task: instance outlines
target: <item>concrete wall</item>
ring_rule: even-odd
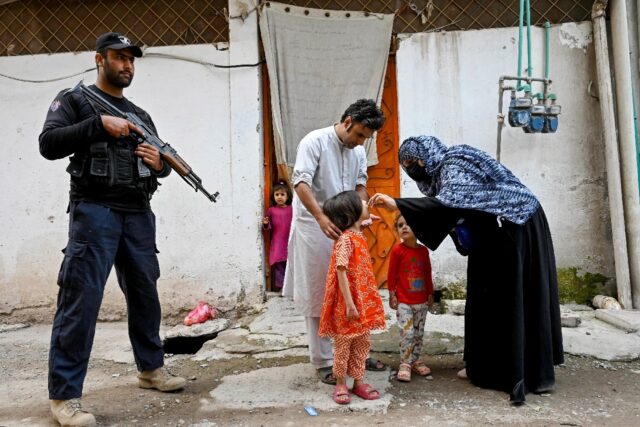
[[[259,225],[262,209],[262,151],[259,68],[220,69],[184,61],[149,56],[138,59],[133,84],[124,94],[151,114],[162,138],[171,143],[202,179],[206,189],[220,192],[219,202],[214,204],[192,190],[175,173],[163,181],[151,203],[157,218],[157,238],[162,276],[158,284],[165,315],[174,315],[203,298],[227,310],[235,305],[250,306],[263,301],[262,242]],[[47,161],[38,153],[38,137],[49,105],[58,91],[76,84],[82,77],[87,84],[95,82],[95,70],[79,76],[49,83],[26,83],[0,78],[0,127],[3,131],[0,176],[0,314],[11,314],[16,318],[50,320],[57,293],[56,278],[67,237],[68,217],[65,213],[68,199],[67,160]],[[223,65],[258,62],[256,13],[244,21],[231,19],[230,46],[201,45],[153,48],[147,51],[181,56]],[[0,57],[1,73],[27,79],[43,79],[69,75],[92,67],[94,53]],[[101,318],[117,318],[125,313],[123,298],[112,273],[105,294]],[[236,5],[232,0],[229,11],[234,15]]]
[[[554,82],[552,88],[562,106],[558,133],[527,135],[521,130],[508,127],[503,129],[501,161],[517,175],[540,199],[548,216],[556,251],[558,267],[577,267],[585,271],[602,273],[610,278],[614,275],[601,124],[597,100],[587,92],[591,81],[596,82],[595,63],[590,22],[552,26],[550,41],[550,77]],[[403,36],[397,55],[400,139],[419,134],[435,135],[448,145],[467,143],[496,156],[496,122],[498,98],[498,80],[501,75],[515,75],[517,70],[517,27],[475,31],[418,34]],[[466,260],[460,257],[448,239],[433,255],[435,276],[440,284],[465,278]],[[544,32],[537,27],[533,32],[533,76],[542,76],[544,69]],[[402,196],[416,196],[420,194],[412,180],[403,175]],[[523,61],[523,70],[526,65],[526,52]]]
[[[259,70],[255,67],[224,70],[187,62],[149,56],[138,61],[135,81],[125,94],[151,113],[162,137],[176,147],[204,181],[205,188],[222,193],[217,204],[211,204],[203,196],[192,192],[175,174],[166,179],[152,202],[157,217],[161,272],[159,286],[164,313],[172,316],[203,298],[225,309],[260,303],[264,285],[261,234],[258,227],[262,209],[262,144]],[[563,111],[557,135],[529,135],[508,127],[503,131],[502,161],[540,197],[549,218],[559,267],[573,267],[614,276],[598,102],[586,92],[590,81],[596,81],[590,23],[565,25],[552,28],[551,75]],[[0,78],[0,127],[3,131],[0,176],[0,316],[10,314],[15,319],[50,320],[57,291],[56,278],[66,240],[68,185],[65,160],[50,162],[39,156],[37,140],[48,106],[57,92],[84,78],[87,83],[95,81],[95,71],[53,83],[23,83]],[[397,55],[400,128],[401,139],[417,134],[434,134],[447,144],[466,143],[495,154],[498,76],[516,73],[517,29],[491,30],[421,34],[403,38]],[[231,19],[229,50],[209,45],[154,48],[150,50],[221,64],[257,63],[257,27],[254,13],[247,20]],[[93,66],[93,53],[0,57],[0,72],[28,79],[42,79],[73,74]],[[466,262],[447,241],[433,256],[437,284],[465,279]],[[109,279],[101,318],[117,318],[125,313],[123,299],[114,279]],[[535,31],[535,75],[542,71],[542,31]],[[416,186],[403,175],[402,195],[418,196]],[[234,0],[230,2],[230,15],[239,14]]]

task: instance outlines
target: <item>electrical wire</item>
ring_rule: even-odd
[[[253,64],[245,64],[223,65],[212,63],[191,58],[168,54],[151,52],[144,54],[144,57],[155,57],[167,59],[171,59],[194,63],[206,66],[223,69],[249,68],[258,66],[266,62],[265,59]],[[96,69],[93,67],[80,72],[60,77],[39,80],[25,79],[0,73],[0,77],[21,82],[30,83],[48,83],[63,80],[81,75]]]
[[[81,72],[61,77],[54,78],[42,80],[36,80],[24,79],[12,76],[7,75],[0,73],[0,77],[4,77],[5,78],[22,82],[31,83],[45,83],[58,81],[81,75],[91,71],[95,70],[95,67],[92,67]]]
[[[143,57],[154,57],[166,59],[173,59],[202,65],[214,67],[215,68],[226,69],[243,68],[254,67],[265,63],[265,60],[262,60],[256,63],[252,64],[221,65],[213,63],[176,55],[171,54],[167,54],[156,52],[148,52],[150,53],[145,53]]]

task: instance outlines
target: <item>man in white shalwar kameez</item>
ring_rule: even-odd
[[[359,100],[347,108],[340,122],[329,127],[312,131],[303,138],[298,146],[296,160],[292,176],[292,184],[295,190],[293,202],[293,219],[289,241],[287,266],[284,283],[283,294],[293,298],[297,308],[305,318],[311,363],[317,370],[321,381],[329,383],[335,383],[332,373],[333,355],[330,339],[318,337],[320,315],[324,296],[325,284],[333,243],[340,236],[340,231],[322,211],[322,205],[326,200],[343,191],[356,190],[364,200],[368,200],[366,188],[367,176],[367,161],[363,143],[384,124],[384,116],[373,100]]]

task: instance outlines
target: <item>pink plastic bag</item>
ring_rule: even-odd
[[[200,301],[196,307],[185,317],[184,321],[184,325],[189,326],[196,324],[203,323],[210,319],[214,319],[217,314],[216,309],[209,306],[205,301]]]

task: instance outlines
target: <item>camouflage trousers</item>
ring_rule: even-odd
[[[422,348],[425,324],[428,311],[428,307],[427,303],[419,304],[410,304],[398,303],[397,314],[397,321],[400,333],[400,355],[401,363],[406,363],[411,364],[415,362],[419,359]]]

